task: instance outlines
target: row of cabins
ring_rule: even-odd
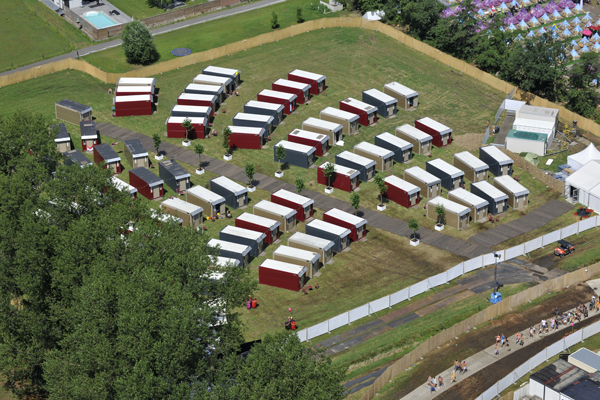
[[[129,116],[150,115],[154,114],[156,97],[157,93],[156,88],[156,79],[152,78],[137,78],[123,77],[118,80],[113,99],[114,116],[117,117]]]

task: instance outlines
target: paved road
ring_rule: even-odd
[[[261,8],[286,1],[284,0],[261,0],[255,2],[232,8],[215,12],[198,17],[173,24],[164,26],[151,30],[152,35],[157,35],[199,24]],[[35,67],[56,61],[72,58],[82,57],[89,54],[122,45],[121,39],[115,39],[81,49],[35,63],[24,66],[0,73],[0,76],[5,75]]]

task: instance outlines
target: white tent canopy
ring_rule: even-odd
[[[598,161],[593,161],[588,163],[572,174],[566,179],[566,184],[571,187],[570,194],[573,198],[577,197],[577,201],[585,206],[589,206],[590,198],[590,191],[600,184],[600,160]]]
[[[591,143],[587,148],[580,152],[572,155],[568,156],[567,163],[573,171],[577,171],[586,164],[591,161],[595,160],[600,161],[600,151]],[[600,170],[599,173],[600,176]]]
[[[362,18],[369,20],[377,21],[382,19],[385,15],[385,12],[382,10],[379,10],[375,11],[369,11],[362,16]]]

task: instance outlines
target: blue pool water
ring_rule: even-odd
[[[115,21],[107,15],[102,12],[92,11],[94,12],[87,12],[83,14],[84,18],[87,20],[97,28],[100,29],[115,25],[118,25]]]

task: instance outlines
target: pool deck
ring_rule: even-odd
[[[119,24],[127,23],[132,21],[131,17],[127,15],[107,1],[100,1],[100,5],[96,5],[96,2],[90,2],[84,5],[84,7],[75,7],[69,9],[82,18],[86,18],[82,14],[93,11],[98,12],[102,12]],[[117,10],[120,15],[110,15],[109,12],[113,10]]]

